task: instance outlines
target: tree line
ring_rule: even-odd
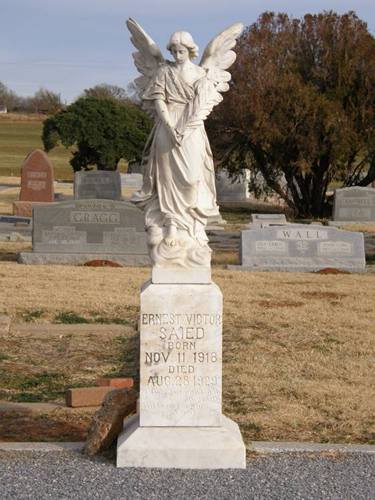
[[[0,107],[5,106],[8,112],[23,113],[36,113],[50,115],[55,113],[67,107],[63,102],[60,94],[44,88],[40,88],[33,96],[20,96],[15,92],[7,87],[4,83],[0,82]],[[119,86],[102,83],[88,89],[84,89],[82,93],[77,99],[84,97],[93,97],[101,99],[106,98],[120,102],[125,102],[133,95],[131,84],[129,87],[129,92],[125,89]]]

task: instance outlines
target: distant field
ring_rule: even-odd
[[[37,115],[26,115],[8,114],[6,115],[0,115],[0,177],[7,176],[19,176],[22,164],[24,159],[29,152],[36,148],[43,149],[41,138],[43,122],[46,117]],[[48,154],[54,168],[55,179],[60,180],[73,180],[73,172],[69,162],[71,155],[70,151],[59,145]],[[120,164],[120,171],[126,171],[126,163],[122,161]]]
[[[41,138],[43,121],[45,117],[21,115],[0,115],[0,176],[19,176],[22,163],[27,154],[35,148],[39,148],[43,149]],[[53,165],[56,179],[72,179],[72,169],[69,163],[70,156],[70,152],[63,147],[59,146],[50,152],[48,155]]]

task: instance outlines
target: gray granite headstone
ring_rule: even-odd
[[[217,171],[215,177],[217,196],[217,202],[234,202],[247,200],[250,196],[248,185],[250,173],[249,170],[245,170],[244,174],[242,174],[236,179],[230,177],[228,172],[224,169]]]
[[[375,189],[371,187],[350,187],[348,188],[338,189],[335,191],[333,221],[363,222],[375,221]]]
[[[272,225],[283,225],[288,224],[288,223],[284,214],[251,214],[251,223],[252,227],[258,226],[259,227],[266,227]]]
[[[92,200],[74,200],[52,205],[38,206],[34,208],[33,217],[33,252],[26,252],[21,255],[21,261],[25,263],[54,263],[67,264],[82,263],[92,260],[108,260],[127,265],[141,265],[149,263],[143,212],[131,203],[120,201],[90,199]]]
[[[121,186],[120,173],[117,171],[112,171],[94,170],[89,172],[83,171],[76,172],[74,178],[74,199],[98,199],[121,200]]]
[[[292,224],[283,226],[271,226],[263,228],[245,230],[241,232],[241,266],[230,266],[231,269],[258,271],[316,271],[327,268],[332,268],[354,272],[363,272],[365,268],[364,237],[362,233],[345,231],[332,227],[317,225]]]
[[[125,174],[120,174],[121,184],[124,187],[134,188],[138,190],[142,189],[143,179],[143,175],[138,173],[129,173]]]

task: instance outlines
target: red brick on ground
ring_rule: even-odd
[[[127,377],[129,378],[99,378],[97,381],[97,385],[103,387],[124,388],[129,388],[133,387],[134,383],[133,378]]]
[[[114,390],[114,387],[98,387],[78,388],[68,389],[66,393],[66,405],[70,407],[78,407],[99,406],[101,405],[105,397],[110,391]]]
[[[21,182],[20,201],[50,202],[54,201],[54,188],[53,184],[54,180],[52,164],[44,151],[36,149],[27,156],[23,163],[21,173]]]

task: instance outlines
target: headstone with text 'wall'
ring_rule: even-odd
[[[74,180],[74,199],[98,199],[121,200],[121,186],[120,173],[116,171],[92,170],[94,171],[80,171],[75,173]]]
[[[338,189],[335,191],[333,221],[362,222],[375,221],[375,189],[370,187],[348,187],[350,188]]]
[[[54,192],[53,181],[54,183],[53,169],[52,165],[47,155],[42,150],[36,149],[27,156],[22,166],[21,175],[21,180],[20,201],[37,202],[54,202]]]
[[[241,232],[241,266],[228,266],[232,269],[258,271],[282,271],[303,272],[316,271],[327,268],[331,268],[354,272],[363,272],[365,268],[364,237],[362,233],[357,232],[343,231],[333,227],[314,225],[291,224],[283,226],[271,226],[263,228],[245,230]]]
[[[131,203],[108,200],[74,200],[51,205],[39,206],[34,208],[33,228],[33,251],[21,253],[21,262],[26,263],[82,264],[92,260],[107,260],[126,265],[142,265],[149,264],[143,213]]]

